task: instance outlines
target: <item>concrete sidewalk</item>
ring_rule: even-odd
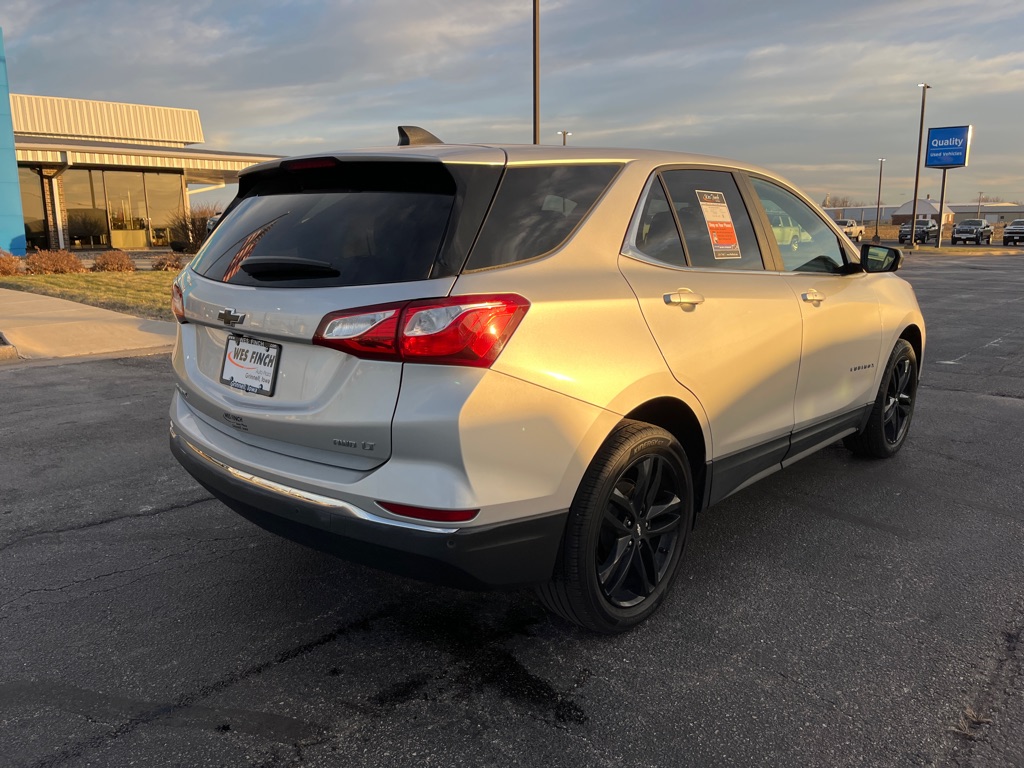
[[[122,352],[167,352],[174,346],[176,328],[173,322],[144,319],[56,298],[20,291],[0,289],[0,338],[7,342],[0,341],[0,364],[28,360],[75,357]]]

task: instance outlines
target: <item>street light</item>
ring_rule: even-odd
[[[880,197],[882,182],[883,165],[887,158],[879,158],[879,173],[878,190],[876,200],[876,208],[875,233],[872,242],[876,244],[880,243],[879,229],[880,209]]]
[[[916,224],[917,206],[919,191],[920,168],[924,134],[924,124],[926,97],[927,91],[931,86],[926,83],[919,83],[918,87],[922,88],[922,95],[918,141],[918,147],[915,168],[915,175],[914,194],[912,206],[912,216],[910,224],[909,241],[908,250],[914,250],[916,237]]]
[[[560,130],[555,132],[562,137],[562,146],[566,146],[567,141],[567,137],[573,135],[572,132]]]
[[[979,192],[978,209],[977,214],[977,218],[979,218],[980,220],[981,215],[981,211],[983,192]]]

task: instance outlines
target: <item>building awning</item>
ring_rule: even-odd
[[[38,164],[68,168],[77,166],[94,168],[183,171],[187,184],[208,184],[217,185],[237,182],[239,172],[252,165],[279,158],[272,155],[245,154],[183,147],[161,146],[19,135],[15,133],[16,162],[23,164]]]

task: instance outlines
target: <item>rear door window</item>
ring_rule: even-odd
[[[506,171],[477,242],[470,255],[466,269],[475,270],[511,264],[544,255],[561,246],[594,205],[620,169],[621,164],[596,164],[592,165],[551,165],[510,167]]]

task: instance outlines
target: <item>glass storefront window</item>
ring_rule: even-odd
[[[104,178],[106,191],[107,209],[109,213],[111,244],[115,249],[130,250],[146,248],[148,244],[148,222],[143,172],[112,171],[104,171]]]
[[[183,210],[182,179],[181,174],[159,173],[145,173],[145,185],[148,204],[150,231],[150,244],[155,247],[169,246],[172,226],[176,218],[180,216]]]
[[[67,213],[67,234],[69,248],[102,248],[110,245],[102,171],[69,169],[61,177],[65,209]]]
[[[44,250],[49,249],[49,242],[41,176],[38,168],[18,167],[18,173],[22,204],[27,250],[37,249]]]
[[[169,246],[173,222],[184,210],[182,175],[174,173],[88,170],[73,168],[60,176],[64,205],[67,215],[67,246],[74,249],[91,249],[111,247],[118,249],[133,250]],[[45,221],[39,177],[35,175],[35,188],[38,192],[40,217]],[[25,204],[26,227],[28,232],[30,207]],[[23,197],[30,186],[22,176]],[[31,181],[31,169],[25,168],[26,173]],[[45,241],[45,222],[42,236]]]

